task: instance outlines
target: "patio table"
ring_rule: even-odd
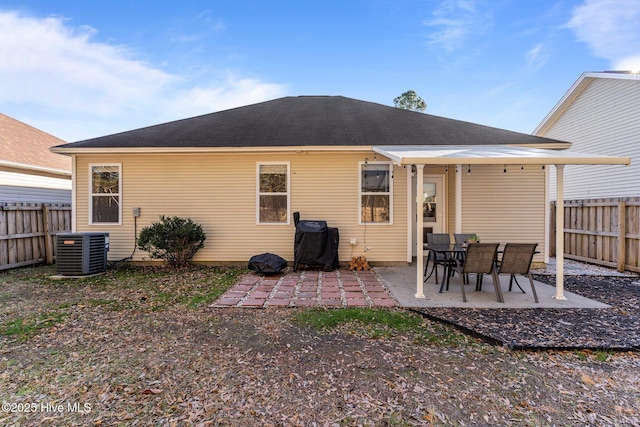
[[[424,249],[427,250],[442,254],[445,258],[444,270],[439,292],[442,293],[451,273],[451,268],[453,268],[455,264],[455,260],[464,255],[466,251],[467,245],[459,243],[441,244],[429,244],[424,244]]]

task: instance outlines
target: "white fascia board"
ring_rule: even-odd
[[[595,78],[607,79],[630,80],[639,80],[640,76],[638,73],[616,72],[584,72],[577,80],[547,115],[535,129],[532,133],[533,135],[544,136],[548,129],[558,118],[586,88]]]
[[[558,118],[573,102],[582,91],[587,87],[594,77],[590,75],[591,73],[583,73],[552,109],[535,129],[532,133],[534,135],[543,136],[549,128]]]

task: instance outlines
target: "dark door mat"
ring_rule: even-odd
[[[606,309],[477,309],[455,308],[421,308],[413,310],[433,319],[451,324],[470,334],[513,349],[581,349],[604,350],[640,350],[640,285],[636,278],[597,277],[591,276],[573,276],[565,279],[565,290],[611,305]],[[555,278],[539,276],[535,279],[554,285]]]

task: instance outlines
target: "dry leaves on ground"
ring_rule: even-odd
[[[373,426],[576,425],[640,425],[640,360],[635,352],[606,354],[574,351],[513,351],[464,336],[451,328],[423,318],[418,329],[372,336],[362,324],[348,322],[326,330],[317,330],[295,319],[302,309],[212,309],[206,304],[194,304],[215,280],[206,269],[171,275],[149,275],[144,284],[120,286],[106,283],[60,285],[46,280],[0,283],[0,322],[4,325],[27,312],[49,314],[64,311],[67,316],[22,341],[6,335],[0,337],[0,399],[16,408],[0,412],[0,424],[12,426],[61,425],[160,425]],[[36,412],[17,411],[19,404],[37,404]],[[456,337],[446,344],[426,336]],[[174,284],[182,297],[171,290]]]

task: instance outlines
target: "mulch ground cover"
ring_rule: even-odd
[[[425,316],[454,325],[466,332],[514,349],[550,349],[636,350],[640,348],[640,283],[637,278],[598,276],[565,276],[565,290],[610,305],[608,309],[477,309],[455,308],[425,308],[416,310]],[[555,276],[541,275],[534,278],[539,281],[555,285]]]

